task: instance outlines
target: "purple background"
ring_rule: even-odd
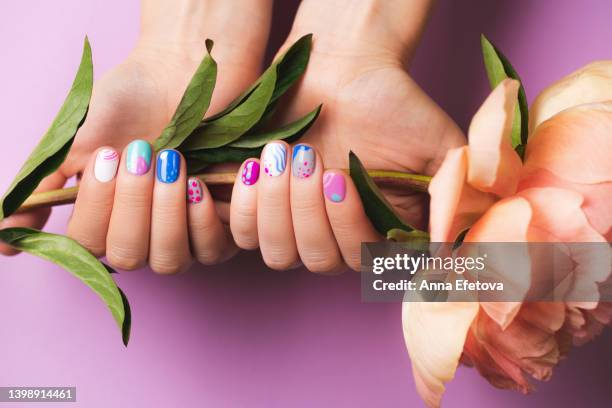
[[[267,270],[255,252],[215,268],[194,267],[189,273],[169,278],[156,276],[146,270],[122,274],[117,279],[131,300],[134,322],[130,347],[123,348],[114,322],[99,300],[68,274],[48,263],[29,256],[0,259],[0,385],[77,385],[79,403],[70,406],[96,407],[213,406],[421,406],[412,381],[409,362],[402,340],[399,304],[361,304],[358,274],[349,273],[328,279],[302,270],[280,273]],[[479,33],[485,32],[509,56],[522,75],[530,100],[548,83],[593,60],[610,57],[612,40],[612,5],[609,1],[441,0],[419,50],[413,70],[418,81],[465,128],[488,89],[479,54]],[[101,0],[32,0],[27,2],[3,1],[0,10],[0,109],[3,145],[0,185],[6,186],[54,116],[69,87],[80,54],[83,35],[89,34],[93,48],[97,76],[124,59],[137,35],[139,7],[137,1]],[[492,388],[472,369],[460,368],[445,397],[446,406],[489,405],[503,406],[591,406],[608,404],[612,382],[612,335],[609,331],[592,344],[575,350],[568,361],[562,363],[550,383],[540,384],[537,392],[529,397]],[[296,1],[277,1],[271,47],[278,46],[290,24]],[[62,232],[70,209],[65,207],[55,212],[48,229]]]

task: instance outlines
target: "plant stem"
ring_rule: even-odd
[[[432,177],[422,175],[390,171],[373,170],[367,172],[380,187],[397,188],[405,188],[420,192],[427,192],[427,187]],[[26,200],[16,212],[19,213],[41,208],[70,204],[75,202],[78,192],[79,186],[66,188],[44,192],[34,193]],[[211,172],[196,175],[207,185],[230,185],[234,183],[236,179],[236,173],[232,172]]]

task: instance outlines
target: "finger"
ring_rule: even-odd
[[[96,151],[84,171],[80,184],[79,191],[68,227],[68,235],[84,246],[97,257],[104,256],[106,248],[106,240],[113,204],[115,189],[115,178],[119,163],[119,155],[114,149],[105,147]]]
[[[14,214],[0,221],[0,229],[18,227],[26,227],[40,229],[44,226],[51,213],[51,208],[42,208],[30,211]],[[58,189],[63,187],[66,182],[66,178],[61,172],[57,171],[41,181],[35,192],[40,192]],[[0,254],[7,256],[12,256],[20,253],[16,249],[0,241]]]
[[[243,249],[250,250],[256,249],[259,245],[257,226],[257,182],[259,178],[260,168],[260,162],[256,159],[248,159],[243,164],[237,174],[236,180],[233,188],[230,209],[230,227],[233,238],[237,246]]]
[[[323,185],[327,214],[335,237],[345,263],[354,270],[360,271],[360,254],[362,242],[376,242],[382,238],[374,228],[366,215],[357,191],[351,179],[342,170],[326,170],[323,177]]]
[[[191,256],[189,248],[186,205],[186,166],[184,158],[176,150],[162,150],[157,156],[156,163],[156,180],[154,185],[151,224],[151,235],[149,255],[149,265],[154,272],[162,274],[173,274],[185,270],[191,263]]]
[[[115,195],[106,243],[106,249],[107,259],[112,266],[124,270],[133,270],[145,265],[149,250],[149,242],[152,194],[154,182],[154,173],[151,169],[154,160],[151,147],[145,140],[135,140],[129,144],[123,154],[116,180]]]
[[[257,222],[260,248],[264,261],[270,268],[280,270],[288,269],[298,261],[298,256],[292,222],[289,193],[290,172],[286,170],[289,161],[288,146],[285,142],[271,142],[264,148],[261,161],[264,173],[258,182],[257,203]]]
[[[188,195],[188,203],[189,237],[191,242],[193,254],[199,263],[208,264],[214,264],[223,260],[230,243],[227,233],[218,215],[215,204],[205,184],[198,177],[190,177],[188,181],[187,191]]]
[[[291,211],[297,246],[300,258],[306,268],[313,272],[324,273],[332,273],[340,270],[342,259],[331,227],[327,216],[322,185],[323,170],[320,157],[314,148],[308,145],[299,144],[293,147],[292,162],[292,173],[290,189],[291,199]]]

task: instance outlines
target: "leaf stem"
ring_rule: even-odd
[[[369,170],[368,173],[374,180],[378,186],[385,188],[405,188],[420,192],[427,192],[427,187],[432,177],[422,175],[391,171],[373,170]],[[77,197],[79,186],[43,192],[33,193],[19,208],[16,212],[20,213],[42,208],[57,206],[74,203]],[[236,172],[209,172],[196,175],[207,185],[230,185],[234,183],[236,179]]]

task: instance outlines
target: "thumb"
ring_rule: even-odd
[[[41,208],[27,212],[14,214],[0,221],[0,229],[15,227],[26,227],[40,229],[44,226],[51,212],[51,208]],[[66,182],[66,177],[59,171],[57,171],[41,181],[35,192],[42,192],[62,188]],[[12,247],[0,241],[0,254],[10,256],[20,253]]]

